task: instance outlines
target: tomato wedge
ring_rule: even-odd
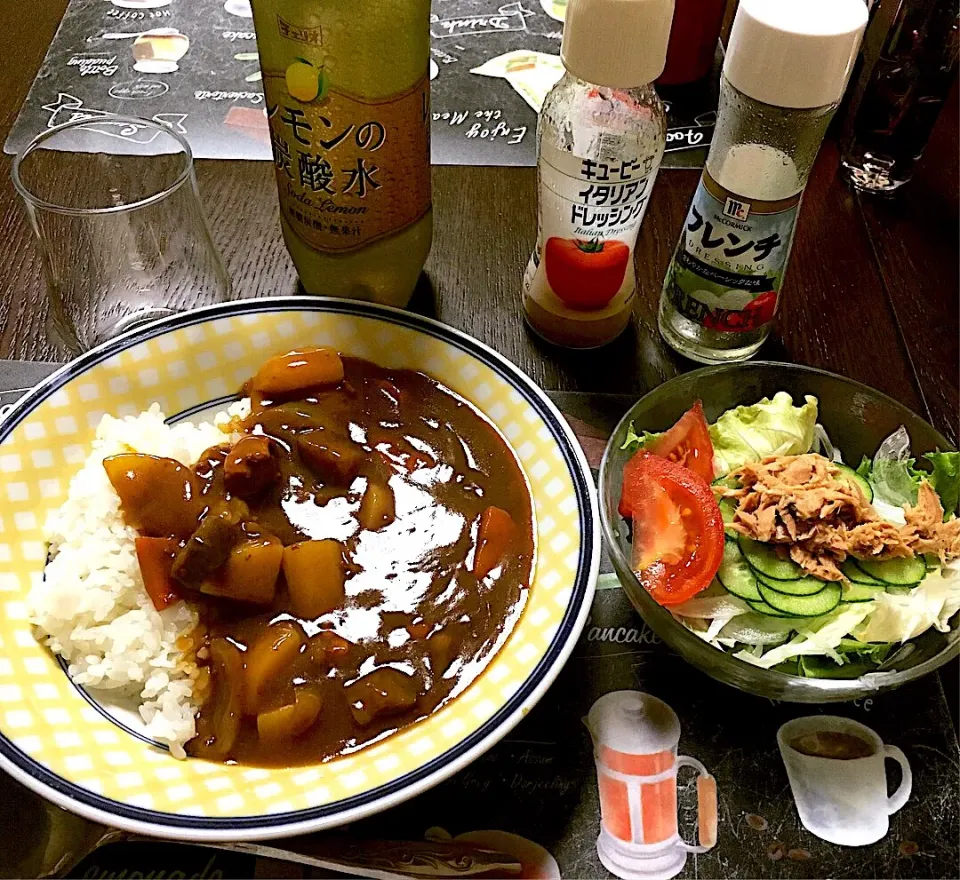
[[[645,448],[654,454],[669,459],[694,471],[710,484],[714,477],[713,457],[714,452],[701,402],[698,400],[673,426],[655,441]]]
[[[715,575],[722,560],[724,541],[723,523],[719,507],[709,484],[691,469],[645,450],[640,450],[627,463],[624,469],[619,512],[633,523],[633,540],[632,565],[641,584],[660,605],[672,605],[686,601],[707,587]]]

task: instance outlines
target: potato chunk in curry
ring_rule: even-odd
[[[303,619],[315,619],[333,610],[342,604],[345,596],[344,587],[345,577],[343,555],[344,549],[341,543],[334,539],[301,541],[283,549],[282,563],[292,612]]]

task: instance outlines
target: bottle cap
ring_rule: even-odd
[[[758,101],[780,107],[809,108],[824,106],[837,102],[843,94],[854,63],[868,18],[865,0],[741,0],[731,29],[723,71],[727,79],[737,90]]]
[[[610,87],[627,88],[637,87],[654,81],[664,70],[674,8],[674,0],[569,0],[566,10],[561,52],[561,59],[565,68],[576,77],[592,84]]]

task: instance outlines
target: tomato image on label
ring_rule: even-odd
[[[547,240],[544,249],[544,258],[547,280],[554,293],[568,307],[584,310],[603,308],[612,300],[623,284],[630,257],[630,247],[622,241],[612,240],[603,241],[599,240],[590,241],[552,237]]]
[[[323,69],[315,67],[311,62],[298,57],[287,68],[285,72],[285,78],[288,94],[293,98],[302,103],[309,103],[315,100],[324,98],[328,90],[328,83]]]
[[[748,316],[754,327],[764,325],[773,319],[776,308],[777,300],[777,295],[775,291],[769,290],[760,294],[747,305],[743,311]]]
[[[704,326],[709,329],[739,332],[752,330],[769,323],[773,318],[776,310],[777,294],[773,289],[760,294],[740,310],[716,309],[707,313],[703,319]]]

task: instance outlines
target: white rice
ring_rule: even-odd
[[[139,416],[116,419],[106,414],[100,422],[91,454],[71,482],[66,502],[49,517],[46,527],[51,557],[43,579],[27,596],[31,615],[43,643],[67,661],[71,678],[84,688],[109,690],[120,695],[140,698],[139,712],[146,726],[145,735],[168,744],[175,757],[184,757],[183,744],[195,735],[192,665],[177,646],[177,640],[191,632],[198,617],[183,601],[157,613],[145,590],[135,552],[136,531],[123,522],[118,498],[101,464],[105,457],[123,452],[138,452],[173,458],[186,465],[193,464],[206,449],[229,439],[226,413],[219,413],[215,423],[167,425],[156,403]],[[243,411],[245,401],[229,407],[230,416]]]

